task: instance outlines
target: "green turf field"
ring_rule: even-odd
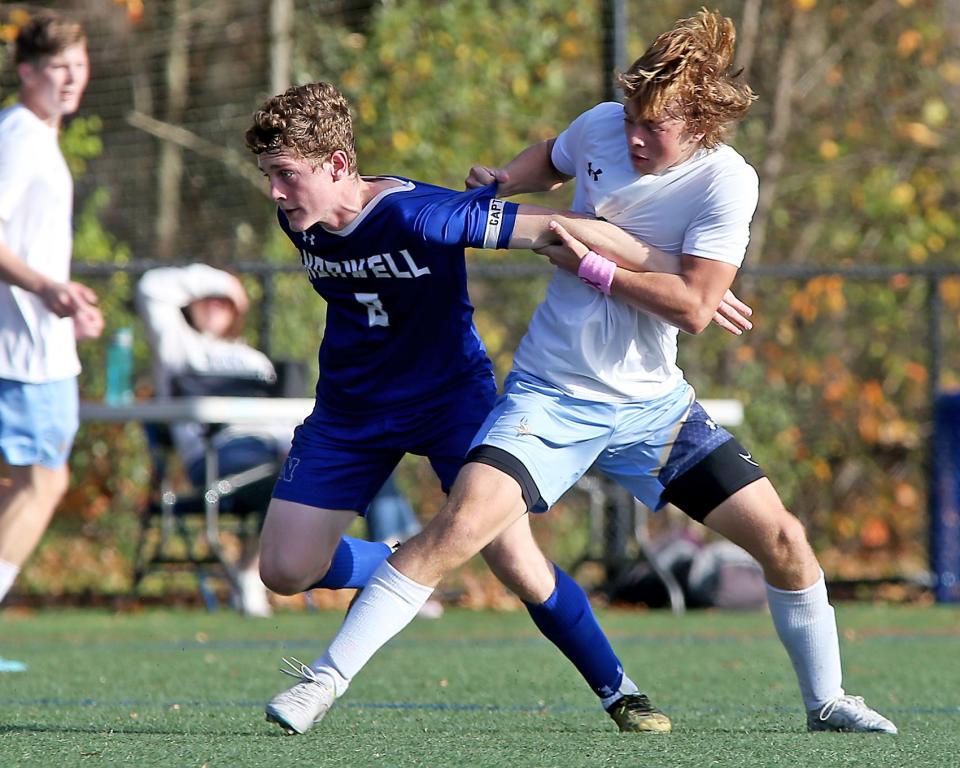
[[[952,768],[960,763],[960,609],[840,604],[847,691],[862,695],[899,725],[899,736],[806,734],[793,674],[764,614],[605,611],[600,616],[629,672],[674,719],[672,735],[620,735],[567,661],[538,636],[524,613],[477,613],[453,610],[437,622],[419,619],[373,661],[323,723],[306,736],[288,737],[262,719],[263,702],[288,682],[276,671],[282,654],[313,660],[340,621],[339,613],[285,613],[268,620],[245,620],[235,614],[161,611],[118,615],[89,611],[43,611],[28,615],[0,614],[0,655],[28,662],[28,672],[0,674],[0,766],[374,766],[494,766],[510,768],[592,766],[884,766]]]

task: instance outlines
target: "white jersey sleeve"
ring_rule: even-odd
[[[749,240],[750,223],[758,201],[758,178],[754,169],[731,151],[730,158],[714,176],[705,194],[702,207],[689,224],[683,238],[683,253],[709,259],[721,261],[741,267]]]
[[[551,160],[555,168],[562,173],[569,176],[575,176],[577,157],[575,150],[580,145],[583,132],[593,110],[589,110],[578,116],[556,139],[552,149]]]

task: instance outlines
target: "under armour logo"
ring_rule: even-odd
[[[315,244],[315,235],[304,232],[302,235],[302,239],[305,245],[314,246]]]
[[[599,177],[603,172],[603,170],[598,168],[599,169],[594,170],[592,166],[592,161],[588,161],[587,173],[591,175],[594,181],[598,181]]]
[[[738,453],[739,457],[748,463],[759,468],[759,464],[752,459],[752,455],[749,452],[745,454]]]
[[[528,423],[527,417],[524,417],[515,428],[518,436],[530,435],[531,433]]]
[[[704,423],[708,429],[713,430],[717,430],[718,426],[714,420],[710,418],[707,418]]]
[[[300,458],[288,457],[284,463],[282,470],[282,480],[286,482],[292,482],[294,472],[300,462]]]

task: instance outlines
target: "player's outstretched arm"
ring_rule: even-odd
[[[748,319],[753,310],[737,298],[729,289],[737,269],[730,264],[684,255],[676,261],[681,265],[678,273],[638,272],[622,268],[616,269],[608,291],[617,298],[654,315],[690,333],[700,333],[711,321],[737,336],[753,327]],[[580,263],[590,250],[587,245],[573,237],[560,222],[554,222],[553,228],[562,241],[562,245],[552,245],[540,250],[556,265],[577,274]]]
[[[573,238],[623,268],[636,272],[650,271],[677,274],[680,270],[679,259],[637,238],[614,224],[571,212],[556,212],[544,219],[539,209],[521,204],[514,230],[515,236],[531,235],[535,233],[535,244],[526,247],[536,249],[548,244],[562,244],[562,240],[553,225],[557,222]],[[522,220],[529,210],[530,219],[526,222]]]
[[[551,220],[555,218],[565,225],[572,235],[624,268],[640,271],[663,271],[676,273],[679,268],[677,260],[637,239],[615,225],[572,212],[559,213],[550,209],[521,204],[509,247],[537,249],[561,241],[550,227]],[[503,168],[478,165],[472,167],[465,181],[467,189],[484,187],[497,181],[497,197],[504,197],[527,192],[551,191],[572,177],[560,173],[554,166],[551,157],[555,137],[527,147]]]
[[[550,191],[557,188],[572,177],[558,172],[551,160],[551,152],[555,139],[549,139],[526,148],[505,166],[501,168],[481,165],[476,165],[471,168],[465,180],[466,189],[484,187],[494,182],[498,183],[497,193],[499,197],[508,197],[521,193]]]
[[[530,248],[548,256],[554,264],[576,273],[581,255],[591,249],[612,261],[620,268],[631,273],[654,272],[675,275],[682,274],[682,261],[636,238],[615,225],[571,212],[557,213],[533,206],[521,205],[518,210],[510,243],[510,248]],[[752,309],[728,290],[714,306],[715,310],[712,321],[735,336],[751,328]],[[582,251],[579,258],[563,240],[561,232]],[[625,274],[620,280],[622,284],[630,281]],[[651,311],[646,307],[630,302],[647,311]]]
[[[509,244],[512,249],[529,249],[539,251],[551,245],[559,245],[563,242],[552,224],[560,222],[572,238],[625,268],[634,271],[650,271],[678,273],[680,264],[677,259],[651,246],[612,224],[572,212],[559,212],[522,203],[518,209]]]
[[[529,248],[550,256],[549,249],[560,255],[565,250],[551,224],[555,221],[562,222],[575,238],[624,269],[636,272],[650,271],[677,274],[681,271],[680,260],[634,237],[615,225],[573,212],[559,212],[534,206],[520,205],[508,248]],[[551,189],[567,178],[556,171],[550,159],[553,139],[527,148],[503,169],[475,165],[466,179],[467,188],[478,188],[498,181],[498,197],[516,192]],[[712,322],[736,336],[753,327],[749,319],[753,310],[727,289],[714,314]],[[575,259],[575,265],[566,267],[576,273],[576,259],[566,250],[567,256]],[[565,266],[558,259],[557,266]]]
[[[712,319],[713,324],[734,335],[739,336],[745,331],[751,330],[753,326],[750,318],[753,313],[752,308],[737,297],[729,288],[725,293]],[[538,250],[538,252],[548,257],[554,265],[576,274],[578,270],[580,259],[567,246],[556,244]],[[584,253],[588,250],[584,247]]]

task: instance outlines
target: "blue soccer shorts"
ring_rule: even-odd
[[[461,467],[472,440],[496,400],[496,384],[492,375],[484,374],[458,384],[415,407],[371,414],[345,413],[319,401],[313,412],[295,432],[290,451],[274,488],[273,497],[323,509],[352,510],[362,515],[403,456],[408,453],[427,457],[439,479],[444,492],[448,493]]]
[[[473,441],[467,460],[493,465],[515,478],[520,485],[529,510],[536,512],[547,511],[592,465],[623,486],[653,511],[671,501],[699,522],[716,506],[744,486],[765,475],[755,461],[724,428],[714,422],[696,400],[694,391],[686,382],[664,396],[645,402],[611,403],[582,400],[568,396],[554,386],[524,374],[512,373],[505,384],[505,390]]]
[[[77,378],[71,378],[42,383],[31,383],[0,379],[0,449],[7,464],[14,466],[30,466],[41,465],[51,469],[58,469],[66,464],[79,424],[79,402]]]

